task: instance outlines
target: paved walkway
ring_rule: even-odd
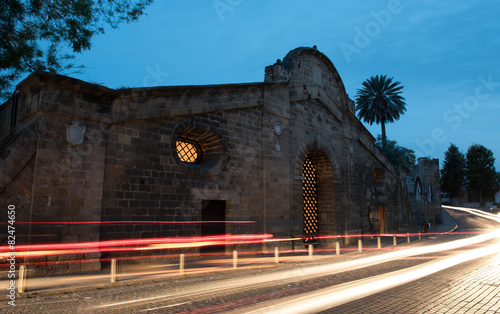
[[[370,313],[374,314],[397,313],[464,313],[500,313],[500,263],[500,253],[485,258],[477,259],[463,263],[406,285],[399,286],[396,288],[330,309],[324,313]]]
[[[218,257],[205,258],[193,257],[187,257],[184,274],[180,274],[179,263],[145,263],[120,267],[117,282],[111,284],[109,271],[86,275],[56,276],[32,278],[28,275],[26,291],[18,297],[61,293],[82,290],[87,290],[115,286],[139,284],[146,281],[163,280],[169,277],[176,278],[187,275],[194,276],[209,272],[234,271],[232,255],[225,254]],[[336,251],[335,249],[324,251],[315,251],[312,260],[306,250],[290,252],[285,254],[281,254],[279,264],[275,263],[274,253],[255,255],[248,255],[240,253],[237,266],[239,269],[263,267],[277,267],[289,263],[304,262],[323,259],[335,260]],[[443,210],[443,224],[437,227],[439,232],[449,232],[455,229],[456,225],[452,218]],[[404,234],[397,238],[398,245],[412,245],[419,242],[415,229],[409,244]],[[363,251],[377,251],[377,238],[363,240]],[[341,249],[341,254],[359,254],[357,244],[352,244]],[[393,236],[382,237],[382,248],[393,247]],[[0,284],[0,289],[7,289],[10,283],[4,279]],[[435,235],[431,234],[431,237],[439,237],[439,234]],[[421,235],[424,239],[427,235]]]

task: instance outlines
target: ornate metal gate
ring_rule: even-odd
[[[316,169],[312,159],[308,155],[304,161],[303,174],[303,198],[304,238],[304,242],[308,244],[317,244],[318,228],[318,210],[317,187],[317,178]]]

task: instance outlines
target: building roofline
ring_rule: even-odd
[[[19,83],[15,88],[19,91],[25,91],[43,83],[50,85],[57,84],[59,88],[73,88],[77,86],[80,91],[83,85],[87,92],[104,95],[110,98],[118,98],[119,96],[136,93],[141,94],[162,94],[161,92],[186,92],[193,91],[214,90],[242,88],[245,89],[250,87],[254,87],[258,88],[270,86],[286,86],[286,83],[253,82],[241,83],[228,83],[218,84],[196,85],[178,85],[158,86],[142,87],[120,88],[114,89],[98,84],[92,83],[60,74],[56,74],[43,71],[35,71]]]

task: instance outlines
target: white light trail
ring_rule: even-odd
[[[238,313],[314,313],[332,308],[366,296],[381,292],[435,273],[456,265],[478,258],[500,253],[500,243],[471,250],[409,268],[335,286],[296,296],[260,303],[257,310],[243,309],[238,309]],[[474,237],[436,245],[429,247],[416,248],[394,253],[403,255],[418,250],[435,252],[455,249],[466,246],[480,243],[492,239],[500,237],[500,231],[495,231]],[[462,211],[494,221],[500,222],[500,217],[480,210],[460,207],[443,206],[443,207]],[[393,253],[387,253],[386,257]]]
[[[380,275],[319,290],[314,292],[286,298],[279,300],[273,300],[265,303],[259,304],[258,309],[249,311],[239,308],[238,313],[283,313],[292,314],[315,313],[329,309],[355,300],[364,297],[387,290],[432,274],[462,263],[478,258],[498,253],[500,249],[500,244],[495,244],[457,254],[420,265],[405,269]],[[273,304],[265,306],[269,303]]]
[[[137,304],[145,302],[159,302],[187,295],[194,296],[204,295],[217,292],[220,293],[224,291],[233,292],[236,290],[248,290],[256,286],[281,284],[319,277],[370,266],[407,257],[456,249],[466,246],[473,245],[499,237],[500,231],[496,231],[476,236],[434,245],[400,249],[378,255],[341,262],[323,265],[307,267],[291,270],[280,270],[272,273],[249,277],[232,279],[208,283],[200,287],[190,287],[181,292],[165,294],[147,298],[131,300],[97,306],[99,308],[105,307],[109,308],[118,306]]]
[[[192,302],[181,302],[183,303],[179,303],[170,305],[163,306],[147,309],[140,311],[141,312],[155,311],[154,310],[169,308],[178,306],[191,303]]]
[[[336,262],[330,264],[298,268],[291,270],[279,270],[272,273],[242,278],[238,278],[206,283],[201,287],[189,287],[179,292],[164,294],[147,298],[131,300],[101,305],[93,308],[110,308],[128,305],[138,305],[145,302],[161,302],[185,296],[196,297],[219,293],[251,290],[256,287],[283,284],[300,281],[362,268],[413,256],[447,251],[477,244],[500,237],[500,230],[453,241],[438,244],[407,248],[399,248],[387,253],[378,254],[373,256],[355,259],[343,262]],[[401,274],[397,273],[391,273],[391,277],[385,280],[398,285],[404,282],[397,283],[392,276],[400,274],[399,280],[416,280],[405,274],[409,270],[400,270]],[[446,265],[453,265],[448,259],[444,262],[436,261],[437,265],[427,268],[424,263],[422,270],[417,270],[412,274],[416,275],[424,270],[430,271]],[[374,280],[374,285],[379,288],[384,287],[380,281],[384,275],[379,275],[365,280]],[[355,285],[352,291],[359,289],[360,282],[354,282],[344,285],[332,287],[346,289],[348,285]],[[491,251],[493,247],[489,246],[484,250],[480,250],[472,255],[476,257],[485,252],[494,253],[499,251]],[[466,211],[479,216],[487,214],[483,212],[476,212],[466,209]],[[485,216],[489,219],[500,221],[496,215]],[[370,290],[370,286],[366,286],[363,295]],[[345,299],[350,298],[347,293],[343,293]],[[495,249],[500,248],[496,245]],[[367,281],[362,284],[370,283]]]
[[[481,210],[469,208],[459,207],[447,206],[443,205],[442,207],[465,212],[478,216],[498,222],[500,222],[500,217],[497,215],[486,212]]]

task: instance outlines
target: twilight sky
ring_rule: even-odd
[[[351,99],[355,99],[356,93],[362,82],[371,76],[384,73],[402,83],[408,109],[400,120],[387,126],[387,136],[401,145],[415,150],[418,157],[440,158],[441,163],[451,142],[465,152],[472,143],[481,144],[492,150],[496,159],[495,168],[500,171],[500,1],[404,0],[359,0],[356,4],[345,1],[251,0],[156,0],[139,22],[121,26],[95,38],[91,50],[77,56],[79,63],[86,66],[85,73],[70,76],[115,88],[170,85],[189,85],[258,82],[263,82],[265,66],[270,65],[296,47],[317,45],[318,49],[333,61],[344,83]],[[375,137],[380,132],[380,125],[365,125]]]

